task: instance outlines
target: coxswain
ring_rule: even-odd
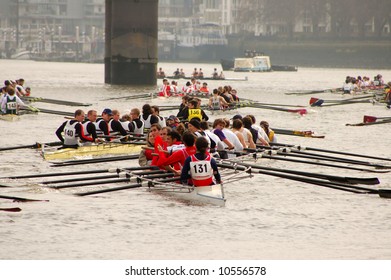
[[[202,87],[201,86],[199,90],[200,92],[201,93],[205,95],[208,96],[210,92],[208,86],[206,82],[203,82]]]
[[[143,147],[143,148],[140,153],[139,158],[139,165],[142,166],[150,166],[153,158],[154,145],[155,139],[155,134],[151,131],[147,133],[147,138],[146,136],[147,141],[147,145]]]
[[[81,146],[81,141],[88,142],[98,142],[98,140],[91,137],[85,135],[83,126],[82,122],[85,118],[84,110],[79,109],[75,111],[74,116],[72,120],[65,121],[55,132],[57,136],[63,144],[63,148],[76,148]],[[64,133],[64,136],[61,134]]]
[[[208,153],[208,141],[203,137],[199,137],[201,138],[197,138],[195,145],[197,150],[196,154],[189,156],[185,161],[181,174],[181,182],[185,184],[188,183],[197,187],[201,187],[210,186],[214,184],[213,177],[214,176],[217,183],[221,183],[221,179],[215,159]],[[191,179],[191,181],[187,180]]]
[[[198,101],[193,99],[188,102],[188,108],[187,112],[185,109],[183,116],[183,118],[188,120],[189,121],[190,121],[195,118],[199,120],[200,121],[208,121],[209,119],[209,118],[202,109],[198,107]]]
[[[268,136],[271,143],[277,143],[277,137],[275,136],[275,132],[273,130],[269,128],[269,123],[266,121],[261,121],[260,123],[261,129],[262,127]]]

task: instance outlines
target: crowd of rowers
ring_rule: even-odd
[[[363,91],[361,90],[372,89],[383,89],[386,85],[381,74],[375,75],[372,81],[368,76],[356,76],[358,77],[351,76],[347,76],[343,84],[343,89],[344,93],[348,94]]]
[[[182,68],[177,68],[173,73],[172,78],[178,79],[183,78],[187,78],[186,74],[185,73]],[[196,69],[198,68],[194,68],[193,73],[192,71],[191,77],[197,79],[201,79],[205,78],[202,68]],[[213,73],[212,73],[210,78],[215,79],[225,79],[225,77],[222,70],[219,74],[216,67],[215,69],[214,67]],[[166,78],[167,76],[161,66],[157,72],[157,78]]]
[[[268,146],[270,142],[278,141],[266,121],[261,122],[257,125],[255,117],[251,115],[245,116],[235,115],[232,119],[226,118],[215,119],[212,124],[208,122],[208,117],[202,109],[197,108],[199,100],[191,99],[187,107],[188,115],[186,121],[181,121],[178,116],[172,115],[167,118],[160,116],[159,107],[146,104],[142,107],[142,112],[137,108],[131,109],[130,114],[120,117],[119,110],[104,109],[99,119],[96,110],[88,110],[86,121],[83,109],[76,110],[74,118],[66,121],[56,130],[56,135],[64,143],[64,147],[71,147],[75,148],[81,145],[110,141],[125,141],[135,139],[145,138],[147,145],[140,153],[139,162],[140,166],[157,166],[178,173],[186,166],[186,160],[192,161],[217,158],[227,158],[241,152],[246,148],[256,148],[256,144]],[[188,158],[194,155],[198,149],[197,142],[204,152],[190,160]],[[181,109],[180,113],[185,109]]]
[[[25,96],[30,96],[31,92],[30,87],[24,87],[25,80],[22,78],[15,80],[5,80],[3,86],[0,90],[0,114],[17,114],[17,110],[19,106],[25,106],[25,104],[21,98]]]

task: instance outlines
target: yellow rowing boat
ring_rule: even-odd
[[[46,147],[43,145],[41,149],[41,154],[45,160],[58,160],[74,158],[83,157],[92,157],[111,154],[115,155],[120,154],[129,154],[140,153],[142,145],[138,143],[101,143],[103,144],[81,146],[77,148],[63,148],[55,149]]]
[[[18,121],[20,118],[20,116],[15,114],[0,114],[0,120],[8,121],[12,122],[14,121]]]

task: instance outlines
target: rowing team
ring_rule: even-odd
[[[158,124],[152,124],[147,136],[147,145],[141,152],[139,158],[139,164],[142,166],[155,166],[181,175],[181,181],[184,182],[190,178],[193,180],[192,184],[196,186],[204,186],[211,185],[213,174],[217,182],[220,180],[214,158],[220,158],[224,159],[235,156],[235,152],[242,152],[244,148],[256,148],[255,143],[261,143],[264,145],[270,145],[263,137],[268,138],[263,129],[253,124],[253,116],[247,116],[243,118],[238,115],[234,116],[231,130],[230,128],[230,119],[216,119],[210,131],[208,122],[199,120],[195,118],[191,120],[184,125],[162,127]],[[265,127],[268,125],[264,122]]]
[[[390,82],[386,85],[381,74],[377,74],[374,78],[372,82],[369,77],[365,76],[362,77],[360,76],[355,77],[347,76],[344,83],[342,88],[344,93],[347,94],[358,92],[362,90],[369,89],[382,89],[390,85]]]
[[[11,80],[5,80],[4,85],[0,90],[0,114],[17,114],[18,107],[25,106],[25,104],[20,97],[25,96],[30,96],[31,91],[29,87],[24,88],[24,79],[21,78],[15,81]]]
[[[186,84],[181,88],[178,87],[178,83],[175,81],[169,82],[168,79],[163,79],[163,84],[159,90],[158,92],[158,96],[164,97],[188,95],[200,94],[206,96],[210,95],[210,91],[206,82],[201,83],[201,82],[194,78],[193,77],[190,81],[186,82]],[[226,91],[228,88],[233,91],[232,87],[227,85],[228,86],[222,86],[217,89],[222,92],[225,88]]]

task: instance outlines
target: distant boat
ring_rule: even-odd
[[[32,59],[31,58],[31,52],[26,50],[24,51],[22,51],[11,55],[11,59],[26,60]]]
[[[246,54],[244,58],[228,59],[220,59],[220,63],[224,71],[235,71],[247,72],[251,71],[254,72],[277,71],[298,71],[298,66],[292,65],[271,65],[270,60],[269,58],[269,62],[265,62],[265,64],[269,64],[271,69],[267,69],[270,67],[264,65],[263,67],[257,68],[254,65],[260,62],[256,62],[250,60],[257,56],[251,56],[247,51]],[[236,71],[235,68],[235,62],[237,59],[237,64]],[[261,55],[257,57],[266,57],[268,56]],[[266,66],[267,70],[264,70]],[[255,68],[251,70],[250,71],[251,68]]]
[[[271,67],[270,58],[267,56],[253,56],[255,57],[245,58],[235,58],[233,71],[237,72],[264,72],[271,71]]]

